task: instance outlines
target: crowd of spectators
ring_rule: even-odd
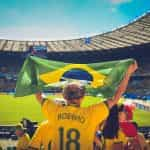
[[[17,72],[13,70],[9,69],[11,68],[9,67],[2,66],[1,68],[0,66],[0,92],[9,92],[14,91],[16,83],[17,77]]]
[[[93,142],[93,150],[149,150],[150,148],[149,141],[145,139],[142,133],[138,131],[138,127],[137,123],[133,121],[133,113],[134,109],[128,105],[127,105],[121,104],[123,105],[114,105],[110,110],[109,116],[98,126],[95,134],[95,138]],[[24,119],[21,121],[22,125],[17,125],[17,127],[16,131],[19,132],[23,133],[22,136],[18,136],[19,140],[17,145],[22,146],[18,144],[22,143],[24,147],[24,141],[23,143],[22,140],[25,139],[26,144],[25,146],[32,145],[37,139],[38,138],[39,145],[42,146],[44,138],[44,137],[39,138],[39,133],[37,133],[41,131],[42,127],[41,124],[37,129],[35,135],[31,136],[27,126],[26,127],[26,122],[28,125],[28,121],[31,122],[27,119]],[[46,125],[46,121],[44,124],[43,122],[44,128]],[[25,132],[23,132],[23,129],[26,129]],[[32,125],[29,123],[30,126],[34,126]],[[30,137],[31,139],[28,138]]]

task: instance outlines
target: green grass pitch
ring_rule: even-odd
[[[23,117],[31,119],[31,120],[40,122],[45,119],[43,115],[42,114],[40,105],[38,103],[33,95],[31,96],[22,97],[16,98],[10,95],[0,94],[0,125],[7,124],[17,124]],[[147,112],[142,110],[136,109],[134,113],[134,120],[137,121],[140,126],[150,126],[150,112]],[[98,98],[87,96],[86,96],[82,104],[83,107],[86,106],[97,103],[101,100]],[[53,98],[56,96],[52,96]]]

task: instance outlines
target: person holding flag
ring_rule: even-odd
[[[98,125],[100,123],[107,118],[109,113],[109,109],[113,107],[118,101],[121,96],[125,91],[129,81],[130,77],[135,70],[136,69],[136,65],[135,64],[131,64],[128,68],[124,77],[117,89],[113,97],[112,98],[98,104],[93,105],[86,108],[81,108],[80,105],[85,95],[85,88],[83,85],[75,83],[70,83],[64,87],[63,92],[63,96],[65,100],[66,100],[68,105],[64,106],[56,105],[52,100],[48,100],[48,99],[42,96],[42,93],[37,93],[36,96],[37,101],[41,104],[42,108],[42,110],[47,119],[53,123],[53,129],[55,133],[53,139],[53,144],[55,148],[52,147],[52,149],[61,150],[92,150],[93,148],[93,142],[96,128]]]
[[[36,95],[38,102],[41,104],[43,112],[47,118],[52,124],[55,135],[52,141],[56,147],[55,149],[66,150],[64,149],[79,150],[89,150],[93,149],[93,144],[95,133],[96,128],[100,122],[106,119],[109,113],[109,109],[116,104],[121,96],[125,91],[128,84],[129,79],[132,74],[137,69],[137,65],[135,59],[129,59],[103,62],[84,64],[80,64],[66,63],[62,62],[43,59],[33,56],[31,56],[26,59],[20,72],[17,80],[15,96],[19,97],[37,93]],[[90,84],[91,85],[86,85],[86,91],[84,85],[74,83],[70,83],[64,87],[64,83],[59,83],[64,74],[71,69],[80,69],[86,71],[91,75],[93,79]],[[60,106],[56,104],[52,101],[42,97],[42,93],[38,93],[40,91],[51,88],[56,88],[61,86],[63,89],[63,97],[67,102],[68,106]],[[81,108],[80,105],[84,98],[86,92],[93,96],[103,95],[108,100],[101,103],[90,106],[86,108]]]

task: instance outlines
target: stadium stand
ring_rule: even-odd
[[[113,31],[91,37],[72,40],[46,41],[21,41],[0,39],[0,92],[14,92],[17,76],[25,59],[29,55],[36,55],[30,51],[30,47],[37,46],[44,46],[47,48],[46,57],[48,59],[67,62],[82,63],[88,63],[114,60],[130,58],[134,58],[138,61],[139,68],[135,74],[131,77],[127,91],[124,95],[128,98],[137,99],[150,100],[150,64],[150,17],[150,13],[146,13],[141,17],[125,26],[124,26]],[[0,126],[0,139],[6,139],[11,138],[15,140],[16,138],[13,131],[14,126]],[[143,133],[146,138],[150,138],[150,127],[139,127],[139,131]]]
[[[138,45],[145,44],[150,42],[150,17],[150,13],[147,13],[140,18],[133,22],[127,25],[110,32],[90,37],[91,38],[84,38],[72,40],[68,40],[50,41],[23,41],[3,40],[5,39],[0,40],[0,51],[22,52],[24,52],[28,50],[30,46],[39,45],[47,46],[47,51],[50,52],[70,52],[68,51],[74,52],[78,51],[82,52],[84,51],[88,51],[90,52],[94,50],[101,51],[111,49],[121,48],[125,47],[129,47],[133,45]]]
[[[7,139],[12,138],[13,139],[17,139],[16,135],[14,134],[14,130],[15,126],[11,125],[10,126],[8,125],[1,125],[0,128],[0,138],[3,139]]]
[[[15,129],[16,125],[0,125],[0,139],[6,139],[17,140],[17,137],[15,133]],[[30,119],[23,118],[21,122],[26,130],[26,131],[30,136],[31,137],[32,137],[37,127],[37,124],[39,123],[28,120]],[[27,121],[26,125],[24,125],[24,121]]]

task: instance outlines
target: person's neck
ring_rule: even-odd
[[[69,106],[80,107],[81,100],[79,99],[74,99],[72,100],[67,100],[67,102]]]

